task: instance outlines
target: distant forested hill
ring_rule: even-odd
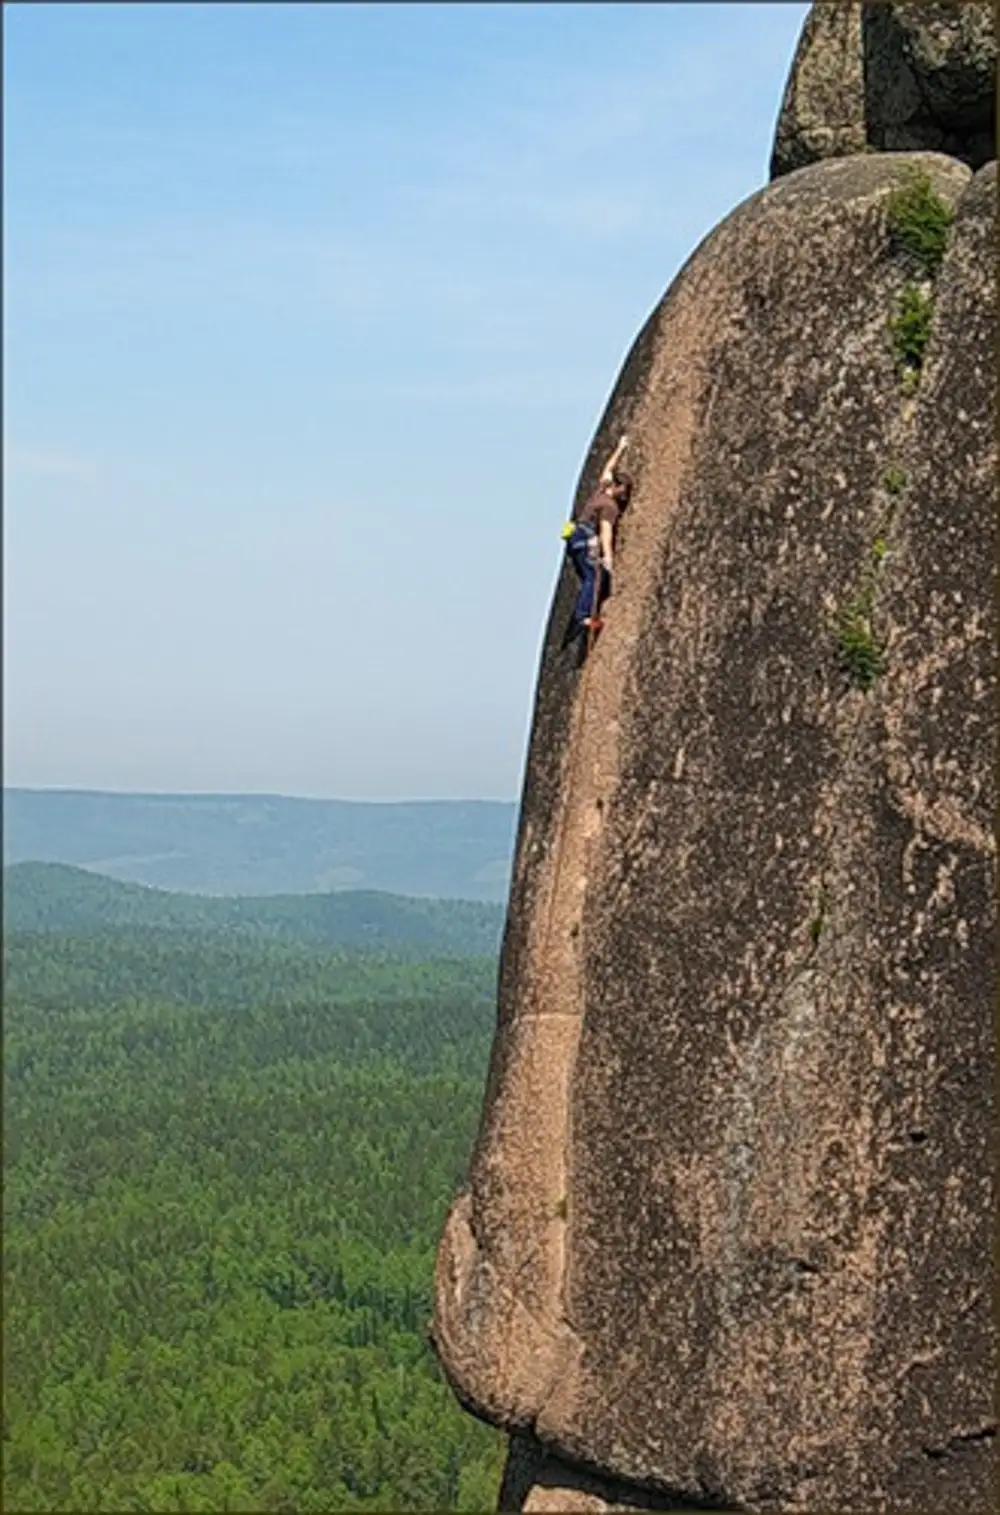
[[[4,868],[3,910],[5,931],[88,933],[140,929],[237,933],[243,936],[331,947],[401,952],[408,956],[491,956],[497,953],[503,914],[501,906],[471,901],[407,898],[371,891],[266,897],[216,898],[168,892],[121,882],[82,869],[49,863],[21,863]]]
[[[421,897],[501,901],[506,897],[517,810],[511,802],[465,801],[394,803],[366,803],[242,795],[153,795],[11,788],[4,789],[4,863],[33,860],[82,866],[120,880],[199,894],[260,895],[370,889]]]

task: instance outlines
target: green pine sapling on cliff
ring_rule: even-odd
[[[930,334],[934,295],[924,286],[938,274],[946,249],[948,234],[954,219],[954,210],[937,193],[926,170],[906,169],[886,202],[886,221],[892,253],[900,255],[910,274],[901,291],[896,311],[888,323],[905,393],[912,394],[917,388]]]

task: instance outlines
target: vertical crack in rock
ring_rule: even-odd
[[[496,1340],[503,1382],[521,1385],[506,1406],[503,1421],[544,1430],[552,1417],[564,1417],[571,1405],[580,1346],[572,1324],[572,1095],[581,1022],[588,1006],[583,971],[588,935],[588,904],[601,864],[603,808],[616,776],[619,705],[629,673],[628,656],[648,607],[664,520],[675,506],[696,419],[695,393],[706,381],[698,361],[677,365],[677,346],[697,349],[697,319],[713,309],[709,280],[703,278],[686,300],[681,292],[673,317],[674,345],[625,366],[639,369],[639,383],[627,392],[631,464],[638,480],[618,556],[616,591],[600,635],[570,694],[556,805],[545,856],[535,869],[532,906],[519,962],[502,1073],[493,1089],[473,1171],[471,1197],[453,1207],[439,1261],[434,1340],[447,1372],[465,1401],[487,1415],[496,1395],[473,1386],[487,1360],[495,1377],[498,1360],[470,1346],[508,1331],[512,1311],[523,1307],[537,1323],[529,1338]],[[674,408],[675,424],[651,441],[644,421],[651,397]],[[480,1293],[469,1294],[468,1277],[489,1277],[497,1311],[490,1321]],[[669,483],[654,496],[642,489],[643,472],[653,465]],[[616,419],[609,409],[594,449],[603,447]],[[525,827],[514,875],[522,873],[531,832]],[[659,310],[643,335],[648,344],[657,331]],[[485,1241],[472,1234],[476,1212]],[[490,1222],[497,1204],[502,1206],[495,1225]]]

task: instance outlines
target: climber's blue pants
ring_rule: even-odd
[[[580,586],[573,613],[573,620],[578,627],[582,627],[584,620],[595,613],[610,593],[610,576],[604,568],[600,568],[601,579],[598,597],[595,604],[595,577],[598,570],[598,564],[594,557],[592,543],[596,544],[596,534],[589,528],[578,526],[567,542],[567,553],[580,580]]]

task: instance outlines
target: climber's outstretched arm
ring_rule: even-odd
[[[627,435],[623,434],[614,450],[606,462],[600,476],[600,484],[605,485],[611,483],[614,470],[627,446],[628,440]]]

